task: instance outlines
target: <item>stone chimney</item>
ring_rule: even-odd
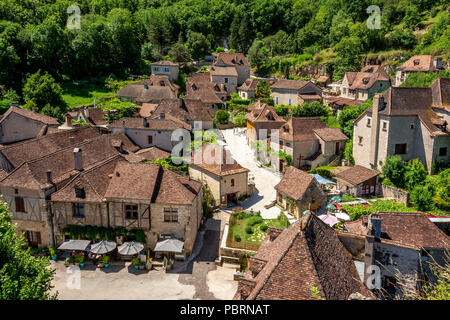
[[[87,106],[84,110],[85,116],[87,118],[89,118],[89,109]]]
[[[70,136],[69,139],[69,145],[71,145],[71,146],[75,144],[75,138],[72,136]]]
[[[143,127],[148,128],[149,126],[149,124],[146,118],[144,116],[143,121]]]
[[[65,123],[67,127],[72,127],[72,117],[68,112],[66,115],[66,123]]]
[[[435,57],[433,63],[435,68],[440,69],[442,69],[442,58],[438,57]]]
[[[369,219],[369,226],[371,234],[372,235],[376,238],[379,239],[381,236],[381,228],[382,222],[381,217],[377,214],[372,214]]]
[[[83,166],[82,151],[80,148],[75,148],[73,149],[74,161],[74,169],[78,171],[82,171],[83,170]]]
[[[46,171],[47,183],[52,184],[52,171],[50,170],[48,170]]]
[[[383,94],[379,93],[374,96],[373,101],[372,112],[371,127],[370,144],[370,148],[369,161],[373,168],[377,167],[378,154],[379,134],[379,111],[384,108],[384,99]]]

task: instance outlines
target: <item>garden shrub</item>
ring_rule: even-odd
[[[253,234],[253,231],[251,227],[249,226],[248,225],[245,229],[245,232],[248,234]]]
[[[266,225],[261,225],[260,227],[261,231],[266,232],[267,232],[268,228],[268,226]]]
[[[234,238],[235,241],[240,242],[242,240],[240,236],[239,235],[235,235]]]
[[[263,218],[260,216],[258,215],[257,215],[253,216],[253,217],[249,219],[248,224],[249,226],[253,226],[257,224],[259,224],[263,222]]]

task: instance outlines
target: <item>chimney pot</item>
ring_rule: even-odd
[[[83,170],[83,166],[82,151],[80,148],[74,148],[73,152],[74,156],[74,169],[78,171],[82,171]]]

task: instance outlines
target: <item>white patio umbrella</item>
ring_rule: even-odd
[[[325,223],[332,227],[340,221],[335,217],[330,215],[329,215],[324,214],[317,217],[320,219]]]
[[[177,239],[164,239],[166,240],[158,241],[154,249],[155,252],[170,252],[181,253],[183,252],[184,242]]]
[[[131,242],[126,242],[119,246],[118,249],[119,254],[128,256],[129,255],[133,255],[137,254],[143,250],[144,249],[144,245],[142,243],[133,241]]]
[[[105,254],[114,250],[116,247],[117,246],[115,242],[110,240],[106,241],[102,240],[102,241],[92,245],[90,251],[95,254]]]

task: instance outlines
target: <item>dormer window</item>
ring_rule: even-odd
[[[286,126],[284,128],[283,126],[284,132],[288,133],[289,132],[289,128],[290,127]]]
[[[165,86],[165,82],[164,81],[160,81],[160,86]]]
[[[84,188],[80,186],[75,186],[74,188],[75,194],[77,198],[82,198],[83,200],[86,196]]]
[[[420,60],[414,60],[414,66],[416,66],[420,64]]]
[[[368,118],[367,121],[367,127],[370,127],[371,125],[371,118]]]
[[[267,117],[269,121],[270,120],[274,120],[274,118],[272,114],[270,112]]]

